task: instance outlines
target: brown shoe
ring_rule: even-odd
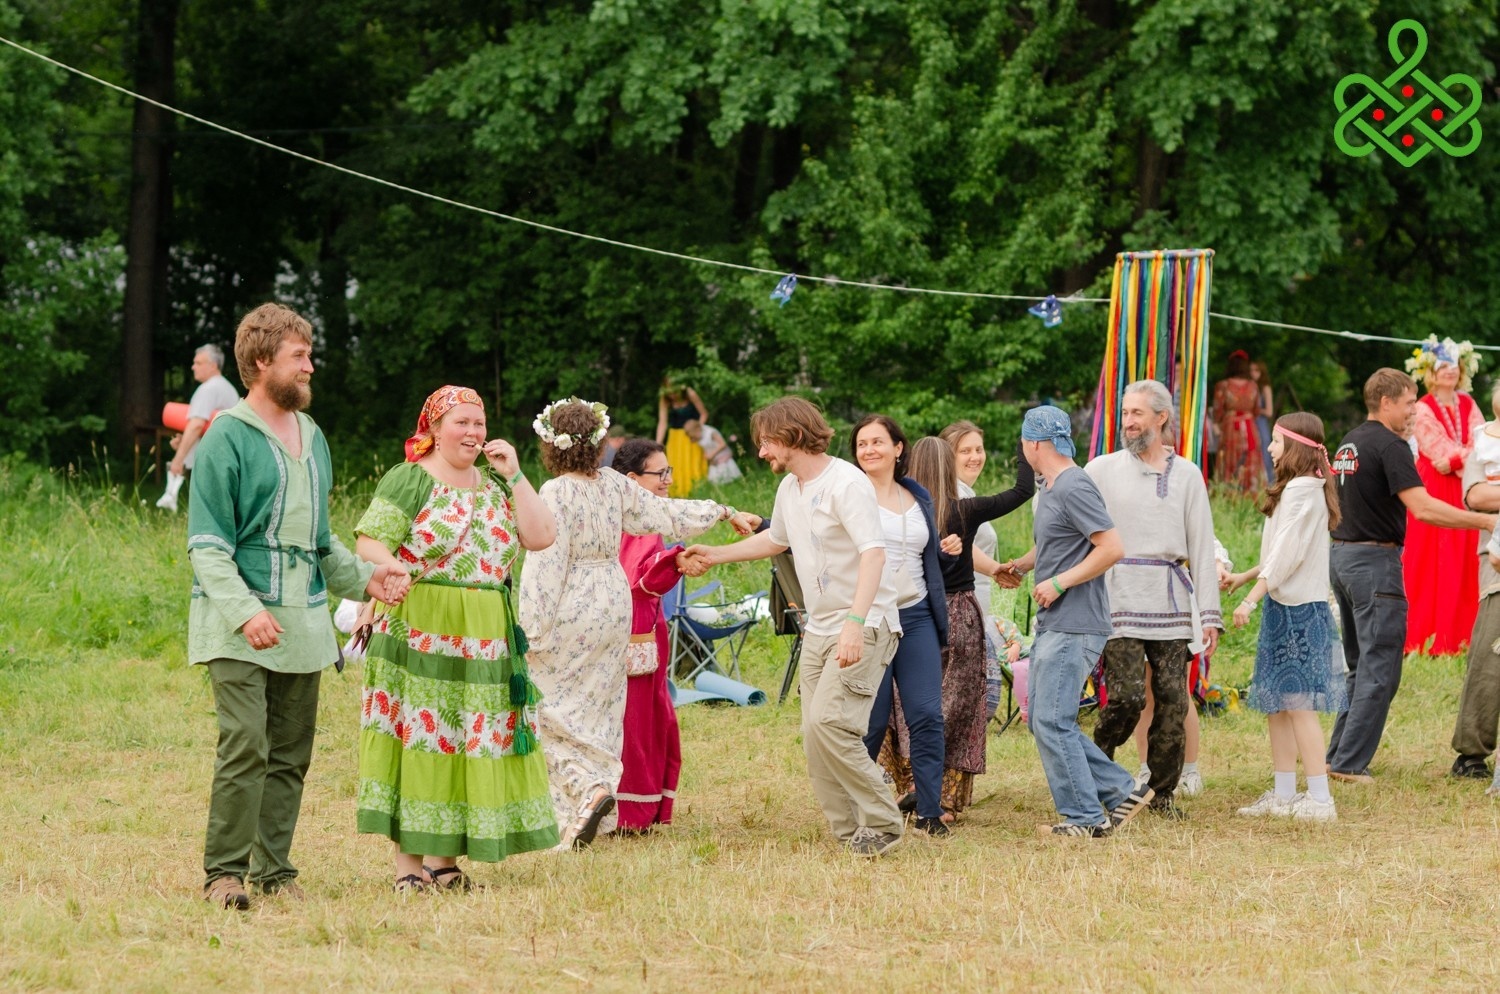
[[[1329,770],[1327,776],[1336,781],[1357,784],[1375,784],[1375,778],[1367,772],[1345,772]]]
[[[224,908],[244,911],[250,908],[250,900],[241,880],[233,876],[225,876],[214,879],[205,886],[204,900],[213,905]]]

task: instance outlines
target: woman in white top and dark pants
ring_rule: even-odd
[[[950,834],[939,802],[945,759],[941,653],[947,639],[948,618],[938,557],[940,543],[928,491],[906,476],[907,438],[896,423],[883,415],[868,415],[857,424],[850,439],[854,462],[867,474],[876,491],[886,542],[885,583],[895,585],[902,633],[897,650],[876,693],[865,742],[872,758],[877,758],[892,717],[894,693],[898,689],[910,740],[910,762],[916,799],[915,829],[938,837]]]

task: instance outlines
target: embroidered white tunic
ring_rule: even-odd
[[[1204,627],[1223,629],[1216,569],[1212,514],[1201,470],[1194,462],[1169,453],[1165,471],[1159,472],[1125,449],[1090,460],[1085,469],[1101,491],[1110,517],[1118,523],[1125,557],[1106,574],[1114,636],[1154,640],[1189,639],[1195,652],[1201,647]]]

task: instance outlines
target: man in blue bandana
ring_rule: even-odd
[[[1114,762],[1080,730],[1077,716],[1080,694],[1111,633],[1109,602],[1103,575],[1123,555],[1122,543],[1095,484],[1075,463],[1069,416],[1056,407],[1043,406],[1026,413],[1022,428],[1023,456],[1044,482],[1037,490],[1033,549],[1015,563],[1019,572],[1037,568],[1033,595],[1039,607],[1031,657],[1029,722],[1061,823],[1039,826],[1040,835],[1058,838],[1103,838],[1140,812],[1153,796],[1148,786],[1137,787],[1131,773]]]

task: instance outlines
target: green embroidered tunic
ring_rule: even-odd
[[[327,605],[329,594],[360,600],[376,567],[355,557],[330,530],[328,509],[332,465],[326,440],[310,416],[298,413],[302,456],[294,457],[269,427],[244,400],[224,412],[198,445],[188,520],[188,551],[194,574],[188,629],[188,652],[190,665],[226,658],[246,661],[280,673],[316,673],[336,661],[339,650]],[[253,649],[239,629],[259,612],[268,609],[284,630],[277,647]]]

